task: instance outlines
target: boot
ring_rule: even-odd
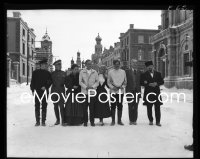
[[[55,115],[57,120],[55,124],[56,125],[60,124],[59,110],[57,105],[56,107],[54,104],[54,109]]]
[[[122,110],[118,110],[118,124],[120,125],[124,125],[121,120],[122,114]]]
[[[110,125],[113,126],[115,125],[115,109],[111,109],[111,113],[112,121]]]
[[[47,110],[46,107],[42,109],[42,126],[46,126],[45,122],[46,120],[46,114]]]
[[[35,110],[35,114],[36,122],[35,126],[39,126],[40,124],[40,108],[39,110]]]

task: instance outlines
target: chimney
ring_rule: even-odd
[[[160,25],[158,25],[158,30],[162,30],[162,26]]]
[[[122,37],[124,34],[125,33],[120,33],[120,37]]]
[[[13,17],[18,18],[22,17],[21,16],[21,13],[19,12],[13,12]]]
[[[33,32],[34,32],[34,29],[33,28],[29,29]]]
[[[130,24],[130,29],[134,29],[134,24]]]

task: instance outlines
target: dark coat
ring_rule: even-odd
[[[153,101],[156,100],[154,104],[158,104],[160,105],[164,104],[162,103],[162,99],[161,97],[159,102],[158,97],[160,93],[160,88],[159,86],[164,84],[164,81],[162,77],[160,72],[154,71],[153,79],[149,71],[147,71],[145,72],[141,75],[140,85],[145,87],[144,91],[144,95],[143,98],[144,102],[143,105],[145,105],[152,104],[148,102],[146,96],[147,98],[148,93],[154,93],[157,95],[149,95],[148,97],[149,101]],[[154,87],[149,86],[149,83],[154,83],[152,82],[157,82],[158,85]],[[147,83],[146,85],[144,81],[147,81]]]
[[[79,73],[76,73],[75,75],[72,73],[71,73],[66,77],[65,84],[65,85],[67,89],[68,87],[67,94],[72,92],[73,86],[78,86],[78,88],[73,91],[75,94],[81,92],[81,86],[79,84]]]
[[[66,73],[64,71],[60,70],[61,71],[53,71],[52,74],[51,73],[53,83],[52,84],[51,93],[55,92],[59,93],[63,93],[65,90],[65,86],[64,88]]]
[[[41,88],[44,86],[46,89],[48,94],[49,91],[48,90],[52,83],[51,73],[49,71],[41,69],[36,69],[38,70],[33,71],[32,76],[30,87],[31,91],[34,92],[34,90],[39,91],[41,91]]]
[[[139,70],[136,71],[136,76],[134,81],[134,73],[132,69],[128,69],[127,71],[126,69],[127,84],[126,88],[126,92],[129,93],[129,92],[131,93],[136,92],[134,93],[138,92],[136,93],[141,93],[141,89],[140,80],[142,72]],[[141,95],[138,95],[139,98],[141,98]]]

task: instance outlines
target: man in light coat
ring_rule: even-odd
[[[88,120],[88,106],[89,104],[90,116],[90,120],[91,126],[95,126],[94,119],[94,106],[96,90],[99,84],[98,73],[93,69],[92,68],[92,61],[90,60],[86,60],[85,62],[86,68],[82,69],[79,75],[79,83],[81,87],[81,92],[86,95],[84,96],[86,97],[84,102],[83,103],[83,114],[84,126],[87,126]]]

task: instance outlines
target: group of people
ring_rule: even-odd
[[[111,117],[111,126],[115,125],[115,120],[116,108],[117,106],[117,123],[120,125],[125,125],[122,121],[123,99],[126,98],[128,105],[129,125],[137,125],[138,111],[138,106],[141,96],[141,86],[144,87],[143,103],[147,108],[147,114],[149,121],[149,125],[153,125],[152,107],[155,107],[156,126],[161,126],[160,122],[161,116],[160,106],[164,103],[159,99],[160,90],[159,86],[165,83],[164,82],[161,73],[154,70],[154,66],[152,61],[147,61],[145,65],[148,71],[142,72],[138,69],[137,60],[133,59],[131,61],[131,68],[126,70],[120,69],[120,60],[116,59],[113,63],[114,68],[108,71],[105,65],[100,66],[98,72],[92,68],[92,60],[85,60],[85,69],[79,70],[78,64],[73,64],[71,67],[71,72],[68,76],[62,69],[62,64],[61,60],[57,60],[53,64],[56,70],[51,73],[45,69],[47,64],[47,60],[40,61],[37,65],[37,69],[33,72],[30,87],[35,99],[35,112],[36,122],[35,126],[40,126],[40,105],[42,105],[42,114],[41,125],[45,126],[47,107],[47,99],[51,91],[51,96],[54,106],[55,116],[56,120],[55,125],[61,124],[62,126],[71,125],[79,125],[88,126],[88,106],[89,108],[89,120],[91,126],[95,126],[95,118],[99,118],[100,125],[104,125],[103,119]],[[47,98],[42,98],[45,91],[47,95]],[[84,100],[77,99],[77,96]],[[67,97],[66,102],[64,99]]]

